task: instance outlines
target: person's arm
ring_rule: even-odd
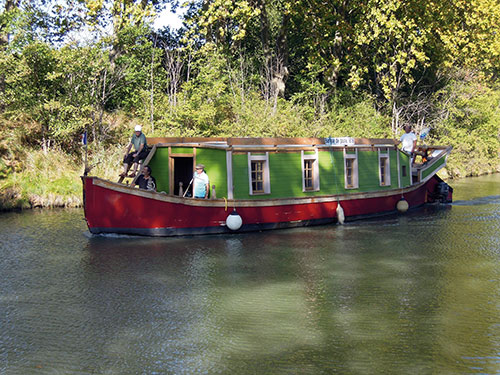
[[[141,152],[144,147],[144,143],[141,143],[139,148],[136,153],[137,154],[139,154]]]
[[[134,155],[134,157],[138,155],[143,149],[145,145],[145,137],[141,137],[142,142],[141,143],[139,147],[139,148]]]
[[[206,185],[205,199],[209,198],[208,197],[209,191],[209,181]]]
[[[126,148],[125,150],[124,157],[126,157],[130,151],[131,147],[132,147],[132,143],[129,143]]]
[[[412,151],[411,151],[412,153],[415,152],[416,149],[417,139],[415,135],[415,139],[413,141]]]

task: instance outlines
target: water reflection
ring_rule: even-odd
[[[347,224],[240,235],[175,238],[84,237],[85,225],[78,210],[0,215],[0,312],[0,373],[121,373],[222,374],[421,373],[496,373],[500,371],[499,292],[500,205],[497,188],[480,180],[471,180],[467,190],[485,192],[490,199],[459,197],[465,202],[449,206],[433,206],[406,214]]]

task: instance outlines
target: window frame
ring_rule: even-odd
[[[303,149],[301,152],[301,159],[302,181],[302,191],[307,192],[320,191],[319,166],[318,149],[316,148],[314,154],[305,154]],[[311,175],[312,183],[312,187],[306,189],[305,162],[307,161],[312,161],[312,177]]]
[[[387,186],[391,186],[391,182],[390,161],[390,157],[389,148],[379,148],[378,151],[378,159],[379,181],[379,185],[382,186],[386,187]],[[382,166],[381,162],[384,158],[385,160],[384,171],[384,176],[382,176]],[[382,180],[384,177],[384,183]]]
[[[265,195],[271,193],[270,181],[269,164],[269,153],[265,151],[265,154],[260,153],[257,155],[253,155],[249,151],[248,156],[248,168],[249,190],[249,195]],[[263,169],[262,173],[263,181],[263,191],[253,191],[252,169],[252,162],[262,162]]]
[[[358,162],[358,149],[354,147],[354,153],[349,153],[347,152],[349,148],[343,148],[344,162],[344,175],[345,189],[359,189]],[[347,160],[352,160],[352,185],[348,185],[347,164]]]

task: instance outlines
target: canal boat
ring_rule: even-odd
[[[137,177],[116,182],[89,175],[82,175],[85,219],[92,234],[111,233],[156,236],[194,235],[220,233],[233,233],[343,222],[377,215],[401,212],[432,202],[451,202],[453,190],[436,175],[445,166],[452,147],[420,147],[416,161],[397,147],[399,142],[389,139],[346,138],[148,138],[150,151],[142,166],[149,165],[156,180],[156,191],[143,190],[134,186]],[[193,198],[191,181],[196,164],[203,164],[210,181],[210,191],[208,199]]]

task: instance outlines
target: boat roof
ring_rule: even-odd
[[[160,147],[177,146],[203,147],[204,146],[222,148],[246,148],[244,147],[256,148],[281,147],[279,146],[290,147],[322,147],[354,147],[358,146],[371,147],[393,147],[399,143],[396,139],[363,138],[341,137],[315,138],[295,138],[273,137],[264,137],[260,138],[254,137],[148,137],[148,144]]]

